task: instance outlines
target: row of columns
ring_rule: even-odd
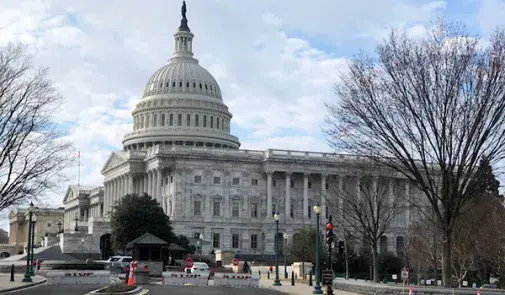
[[[122,174],[105,182],[104,184],[105,188],[104,197],[104,214],[106,215],[113,210],[113,206],[124,196],[128,194],[136,194],[140,195],[146,193],[150,196],[155,199],[162,205],[163,193],[162,189],[163,185],[163,168],[158,168],[156,169],[152,169],[146,172],[130,172]]]
[[[285,184],[285,213],[284,213],[286,220],[291,219],[291,178],[292,172],[285,172],[286,177]],[[303,178],[303,218],[308,220],[309,216],[309,209],[308,186],[309,180],[308,182],[309,173],[304,173]],[[267,171],[267,216],[271,217],[272,207],[273,209],[272,194],[272,183],[273,171]],[[319,202],[323,216],[326,211],[326,184],[327,174],[321,174],[321,191],[320,198]]]

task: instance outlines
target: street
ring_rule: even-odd
[[[203,294],[208,295],[233,295],[237,294],[244,295],[280,295],[284,293],[273,290],[269,290],[260,288],[239,288],[225,287],[203,286],[180,286],[158,285],[148,285],[144,287],[150,290],[146,295],[164,295],[168,294],[173,295],[199,295]]]
[[[97,285],[44,285],[46,284],[34,287],[24,290],[16,291],[7,294],[20,295],[43,295],[47,294],[56,295],[82,295],[94,290],[101,288],[103,286]]]

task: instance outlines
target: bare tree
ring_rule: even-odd
[[[10,44],[4,47],[0,47],[0,211],[28,199],[39,200],[50,190],[59,186],[64,179],[64,168],[71,164],[74,158],[71,144],[63,139],[63,134],[50,119],[62,100],[47,77],[47,69],[33,66],[32,59],[24,46]]]
[[[330,189],[333,192],[327,196],[327,205],[331,208],[332,212],[339,212],[341,217],[341,221],[346,229],[347,236],[351,235],[370,247],[372,256],[373,272],[373,281],[379,282],[378,251],[379,241],[384,234],[389,228],[395,219],[405,207],[402,197],[395,196],[393,191],[394,185],[394,179],[387,177],[368,175],[348,181],[342,180],[341,188],[339,182],[333,184]]]
[[[417,186],[430,204],[442,229],[443,251],[443,263],[442,268],[444,285],[449,286],[451,282],[451,254],[453,229],[462,207],[473,194],[471,182],[480,175],[479,161],[485,154],[493,165],[503,159],[505,154],[505,33],[498,29],[489,40],[490,45],[484,48],[477,37],[468,35],[464,26],[448,24],[442,21],[428,28],[425,39],[415,39],[393,30],[388,39],[377,47],[377,56],[360,55],[350,62],[348,72],[342,74],[336,85],[337,103],[327,105],[327,133],[333,146],[342,150],[371,158],[403,174]]]

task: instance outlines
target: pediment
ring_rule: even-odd
[[[65,203],[70,200],[74,197],[74,192],[71,187],[72,186],[68,186],[68,188],[66,192],[63,200],[62,203]]]
[[[110,169],[114,168],[120,165],[125,162],[126,162],[126,158],[124,156],[124,152],[120,151],[114,151],[113,153],[112,151],[108,159],[103,167],[101,171],[102,174],[106,171]]]

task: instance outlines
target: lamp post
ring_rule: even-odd
[[[81,242],[81,260],[84,260],[84,240],[82,237]]]
[[[78,213],[76,213],[75,216],[74,221],[75,219],[75,227],[74,229],[76,233],[78,230],[78,219],[79,221]]]
[[[28,211],[29,209],[29,217],[28,230],[27,249],[27,254],[26,269],[24,277],[22,281],[25,282],[32,282],[32,280],[30,274],[30,252],[31,232],[31,227],[33,212],[32,213],[33,207],[33,203],[31,202]]]
[[[32,228],[31,235],[31,248],[30,267],[30,275],[33,276],[34,276],[34,270],[33,263],[34,257],[34,253],[35,237],[34,239],[35,233],[35,229],[36,215],[32,213],[32,220],[31,224]],[[33,213],[33,208],[32,211]]]
[[[275,244],[276,260],[275,267],[275,271],[276,273],[274,282],[273,286],[280,286],[282,285],[279,278],[279,244],[278,240],[279,228],[279,221],[280,217],[278,213],[275,213],[274,215],[274,219],[276,223],[276,227]]]
[[[288,233],[284,233],[284,278],[287,279],[288,279],[287,264],[287,243],[289,236],[289,234]]]
[[[62,228],[62,223],[60,218],[57,224],[58,226],[58,234],[62,233],[61,226]]]
[[[314,286],[314,289],[313,294],[323,294],[323,292],[320,285],[320,241],[319,224],[319,220],[321,211],[321,207],[317,203],[313,208],[313,210],[316,216],[316,265],[315,269],[316,273],[316,282]]]

